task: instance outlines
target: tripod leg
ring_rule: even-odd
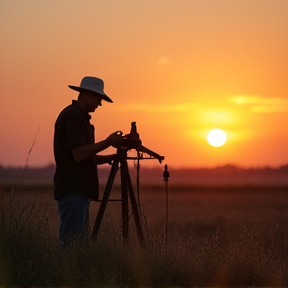
[[[115,160],[112,164],[111,170],[109,175],[107,183],[103,196],[99,209],[95,223],[93,227],[90,239],[93,240],[95,240],[98,234],[101,223],[106,207],[109,197],[113,184],[118,168],[119,161],[117,160]]]
[[[128,188],[127,175],[128,171],[125,166],[126,160],[122,160],[121,162],[121,166],[120,170],[121,174],[121,188],[122,208],[122,229],[123,241],[125,245],[126,243],[128,238],[129,230],[129,218],[128,199]]]
[[[125,175],[127,180],[128,187],[130,200],[131,200],[132,209],[136,226],[137,232],[141,247],[144,248],[145,248],[145,240],[141,225],[140,217],[136,199],[134,193],[132,184],[131,179],[129,173],[127,161],[122,161],[121,164],[121,168],[125,171]]]

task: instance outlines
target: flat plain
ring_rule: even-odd
[[[232,286],[251,285],[279,286],[288,284],[288,266],[287,262],[288,252],[288,186],[248,185],[197,185],[166,185],[163,181],[163,185],[141,185],[138,192],[134,186],[134,195],[139,201],[139,212],[143,231],[147,242],[160,247],[177,263],[177,270],[171,272],[171,277],[156,280],[146,279],[151,271],[140,281],[140,285],[182,285],[187,286],[200,285],[228,285]],[[59,222],[57,211],[57,204],[53,198],[53,188],[51,183],[24,183],[16,186],[7,183],[1,186],[1,210],[4,211],[13,206],[25,207],[29,212],[29,207],[33,207],[33,217],[45,218],[54,242],[57,243]],[[109,201],[106,208],[99,232],[98,238],[107,241],[122,238],[121,201]],[[90,228],[91,230],[96,220],[100,202],[90,202]],[[132,212],[129,219],[129,239],[137,240],[134,218]],[[121,198],[121,187],[114,185],[109,200]],[[162,268],[169,263],[157,254],[154,258],[159,256],[164,262],[159,264]],[[102,198],[104,187],[101,187],[100,198]],[[156,269],[151,263],[151,270]]]
[[[200,186],[171,185],[166,187],[164,183],[161,185],[141,185],[138,192],[134,186],[134,195],[140,204],[139,212],[146,235],[159,234],[175,234],[182,238],[204,239],[212,237],[217,232],[226,242],[236,237],[243,227],[265,234],[287,229],[288,225],[288,186],[244,186],[218,185]],[[49,215],[51,229],[57,234],[58,224],[57,204],[53,197],[53,186],[48,183],[27,183],[16,186],[7,183],[1,187],[1,206],[2,210],[10,201],[12,196],[24,205],[33,205],[38,213]],[[109,230],[116,233],[121,225],[121,201],[109,201],[106,207],[100,230]],[[98,212],[100,202],[90,202],[90,225],[92,229]],[[121,199],[120,186],[114,186],[108,199]],[[129,221],[132,233],[134,233],[134,218],[132,214]],[[101,199],[105,187],[101,187],[100,194]],[[130,212],[131,207],[129,202]]]

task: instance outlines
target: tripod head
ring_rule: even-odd
[[[138,150],[137,149],[141,146],[142,142],[138,133],[137,132],[136,122],[132,122],[131,125],[131,129],[129,134],[124,135],[122,139],[121,148],[128,150],[134,149]]]
[[[131,128],[130,133],[123,136],[122,141],[120,148],[118,148],[118,150],[127,152],[129,150],[134,149],[138,151],[136,152],[142,152],[147,154],[151,157],[149,158],[143,158],[143,157],[140,159],[156,159],[161,163],[162,160],[164,160],[164,156],[160,156],[160,155],[147,148],[142,145],[142,142],[139,135],[137,131],[136,122],[132,122],[131,124]]]

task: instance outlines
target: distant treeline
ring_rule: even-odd
[[[244,184],[251,184],[255,183],[288,185],[288,164],[276,168],[270,167],[261,167],[243,168],[232,165],[228,165],[211,168],[189,168],[177,169],[169,168],[170,176],[169,181],[173,183],[190,183],[201,184],[205,183],[210,184],[224,183],[231,184],[235,183]],[[52,181],[55,170],[55,164],[51,164],[44,167],[4,167],[0,165],[0,180],[12,180],[12,179],[35,180],[33,179]],[[161,183],[163,180],[163,176],[164,164],[162,168],[152,168],[140,167],[139,181],[153,183]],[[110,166],[99,166],[98,172],[100,181],[106,181],[110,171]],[[135,178],[137,173],[137,169],[131,168],[130,173],[131,179]],[[120,181],[118,175],[115,180],[116,182]]]

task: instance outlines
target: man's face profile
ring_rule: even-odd
[[[96,93],[91,92],[87,94],[87,101],[89,112],[94,112],[97,108],[98,106],[102,106],[102,100],[101,96],[100,96]]]

